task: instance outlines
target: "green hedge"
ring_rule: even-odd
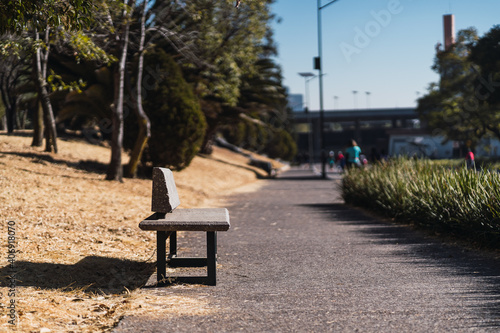
[[[153,166],[168,167],[174,170],[180,170],[188,166],[200,149],[206,130],[206,121],[197,99],[192,90],[191,86],[185,81],[180,68],[173,58],[159,48],[146,54],[145,61],[146,68],[156,68],[155,79],[150,78],[144,92],[143,107],[151,122],[151,137],[148,142],[147,148],[143,156],[143,163],[152,163]],[[137,121],[136,117],[128,117],[126,123],[128,136],[124,142],[125,148],[132,149],[138,126],[133,122]]]
[[[352,170],[343,178],[342,189],[343,196],[346,203],[360,206],[398,220],[412,223],[441,232],[446,232],[491,247],[500,248],[500,177],[496,171],[485,170],[480,172],[468,170],[464,167],[452,168],[427,160],[412,160],[400,158],[387,163],[378,164],[369,169]]]

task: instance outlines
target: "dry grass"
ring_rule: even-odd
[[[162,297],[151,295],[140,288],[154,271],[155,234],[138,230],[138,223],[150,213],[151,180],[127,179],[122,183],[105,181],[103,172],[110,156],[109,148],[90,145],[79,141],[59,141],[59,154],[44,153],[42,148],[30,147],[31,139],[28,134],[12,136],[0,132],[0,219],[2,228],[0,234],[1,254],[0,268],[2,278],[0,288],[2,307],[9,305],[8,284],[11,272],[7,261],[8,221],[15,221],[16,253],[15,269],[17,285],[15,298],[18,317],[17,330],[25,332],[87,332],[106,331],[112,328],[123,315],[155,312],[159,316],[186,314],[197,315],[211,311],[202,300],[172,295]],[[243,188],[251,190],[258,186],[256,175],[263,172],[247,165],[247,158],[217,147],[212,157],[196,157],[189,168],[174,174],[181,199],[181,207],[196,207],[222,205],[220,197]],[[1,312],[0,331],[10,327],[5,310]]]

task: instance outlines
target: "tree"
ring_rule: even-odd
[[[469,57],[470,61],[477,65],[475,69],[478,75],[479,84],[476,88],[476,94],[478,98],[488,103],[493,109],[498,109],[500,104],[500,25],[496,25],[473,45],[472,45]]]
[[[23,44],[22,40],[16,36],[11,34],[6,34],[5,37],[8,38],[9,42],[5,43],[5,47],[0,52],[0,91],[3,104],[5,107],[6,125],[8,133],[14,132],[16,114],[19,102],[19,93],[18,89],[22,84],[26,82],[29,75],[27,68],[28,64],[26,60],[28,58],[24,47],[17,47]],[[9,52],[5,51],[9,48]]]
[[[80,116],[100,118],[98,124],[107,125],[109,119],[114,118],[114,124],[111,133],[112,156],[106,179],[112,179],[121,180],[121,173],[128,177],[133,177],[136,172],[138,165],[150,135],[150,122],[143,108],[143,92],[147,92],[150,82],[142,82],[151,79],[147,74],[143,81],[143,58],[148,49],[154,47],[154,43],[161,38],[165,39],[184,57],[196,60],[189,54],[189,50],[186,46],[186,38],[181,38],[182,34],[172,21],[172,12],[160,10],[154,13],[151,8],[156,7],[166,8],[165,2],[147,1],[149,0],[121,2],[111,0],[107,0],[95,11],[94,16],[96,22],[86,34],[92,37],[93,41],[119,60],[112,68],[116,79],[109,86],[113,86],[114,92],[114,98],[110,105],[111,114],[103,113],[106,108],[103,104],[107,101],[103,98],[98,98],[99,107],[95,108],[96,100],[92,99],[98,91],[105,90],[106,82],[92,78],[88,86],[80,96],[73,93],[67,96],[59,121]],[[129,132],[136,134],[135,143],[130,152],[130,162],[124,170],[121,165],[121,148],[123,139],[126,134],[122,127],[116,124],[121,123],[130,115],[129,111],[133,110],[137,118],[137,123],[139,130]],[[148,74],[155,71],[146,67]],[[117,77],[116,72],[122,72]],[[101,130],[106,131],[105,125]]]
[[[225,138],[230,142],[258,152],[289,160],[296,150],[296,145],[290,134],[292,130],[289,111],[287,107],[287,99],[286,90],[282,83],[282,76],[281,69],[272,58],[277,52],[272,39],[272,34],[269,30],[267,37],[267,41],[262,48],[261,54],[254,64],[255,71],[242,75],[240,89],[240,95],[238,104],[233,113],[233,119],[227,119],[221,127]]]
[[[50,51],[50,44],[49,40],[50,32],[50,27],[47,25],[45,32],[43,41],[40,40],[40,35],[36,27],[34,32],[35,37],[34,68],[35,83],[40,102],[43,109],[43,113],[45,129],[45,143],[46,141],[45,151],[57,153],[57,135],[55,119],[47,85],[48,60]]]
[[[441,77],[439,84],[432,84],[427,95],[423,96],[419,101],[418,110],[423,120],[427,121],[430,128],[436,132],[444,135],[447,139],[465,142],[471,140],[473,144],[485,137],[494,136],[500,139],[500,73],[500,65],[498,64],[500,35],[500,26],[495,26],[484,36],[479,39],[475,29],[471,28],[459,32],[457,42],[448,50],[437,50],[435,64],[433,68]]]
[[[186,34],[194,34],[197,38],[193,40],[194,46],[193,50],[202,62],[195,62],[190,59],[183,59],[182,64],[186,79],[194,86],[196,95],[200,98],[202,109],[206,117],[208,126],[202,150],[205,153],[210,153],[213,139],[219,127],[223,123],[229,109],[237,106],[240,93],[242,75],[255,71],[254,65],[262,51],[264,45],[263,40],[266,36],[272,16],[270,12],[270,6],[275,0],[257,0],[248,2],[236,9],[226,1],[212,0],[179,1],[188,13],[179,24]],[[176,53],[176,50],[171,48],[168,52]]]
[[[139,163],[142,157],[142,155],[151,136],[151,124],[149,118],[143,108],[142,97],[142,90],[144,66],[145,41],[146,39],[146,19],[148,4],[148,0],[144,0],[141,8],[140,25],[140,33],[138,49],[138,62],[137,69],[136,90],[135,94],[131,93],[129,94],[134,100],[136,115],[138,119],[139,130],[133,149],[131,150],[129,163],[125,172],[125,176],[130,178],[135,177]]]
[[[150,136],[150,121],[143,109],[142,90],[143,84],[142,80],[143,72],[143,58],[147,43],[152,43],[153,38],[159,35],[167,39],[170,44],[178,49],[181,55],[185,54],[182,47],[184,41],[179,38],[179,33],[174,29],[170,29],[172,22],[172,14],[168,11],[147,11],[150,3],[146,0],[142,0],[140,7],[136,7],[137,2],[134,0],[124,1],[123,19],[116,21],[114,26],[120,26],[123,32],[121,36],[115,34],[115,38],[120,41],[120,60],[118,68],[119,76],[115,76],[115,99],[113,111],[113,123],[112,156],[106,179],[121,181],[123,172],[121,164],[121,150],[123,142],[123,124],[124,112],[123,108],[124,98],[123,90],[125,85],[125,79],[127,75],[127,54],[131,53],[129,39],[135,37],[131,32],[133,14],[139,21],[138,46],[136,53],[138,58],[136,87],[135,91],[129,89],[133,108],[138,118],[139,130],[134,146],[131,152],[131,158],[126,170],[126,176],[132,177],[136,174],[137,167]],[[146,42],[146,23],[150,19],[150,28],[149,29],[153,36],[150,40]],[[159,2],[153,2],[160,8],[166,8]]]
[[[75,29],[80,29],[91,21],[91,11],[94,6],[94,1],[90,0],[86,1],[80,0],[24,0],[22,1],[4,1],[0,2],[0,35],[7,32],[14,33],[21,33],[24,29],[29,27],[43,32],[47,26],[52,26],[63,27],[70,30]],[[39,20],[42,16],[46,20]]]
[[[188,166],[192,159],[199,151],[204,135],[206,127],[204,116],[200,109],[199,102],[192,92],[192,88],[186,82],[179,67],[170,55],[160,49],[146,55],[146,64],[158,64],[159,75],[154,85],[148,92],[148,98],[144,100],[144,107],[151,121],[151,139],[148,143],[147,152],[143,158],[147,162],[152,162],[153,166],[166,166],[175,170],[179,170]],[[128,144],[126,140],[126,144],[132,145],[132,141]]]
[[[33,49],[33,68],[34,80],[43,111],[43,117],[46,130],[46,151],[53,151],[57,153],[56,131],[54,114],[50,101],[47,78],[48,72],[48,62],[51,45],[50,40],[51,32],[56,30],[73,29],[79,29],[91,20],[90,9],[94,6],[93,1],[71,0],[28,0],[24,1],[5,1],[0,4],[0,33],[10,33],[21,35],[28,29],[32,33]],[[37,144],[36,136],[33,143]]]
[[[119,63],[115,66],[114,73],[114,96],[112,124],[111,158],[106,177],[107,180],[115,180],[122,181],[123,176],[122,157],[123,138],[124,128],[123,112],[125,77],[127,55],[129,44],[130,18],[130,11],[127,7],[127,0],[123,0],[124,2],[121,26],[121,34],[117,33],[115,36],[119,43]],[[135,1],[131,0],[130,2],[132,5]]]
[[[278,158],[289,161],[293,160],[297,153],[297,148],[296,143],[290,133],[282,129],[276,131],[271,139],[268,144],[267,150],[269,157],[274,158]]]
[[[440,75],[440,82],[431,84],[428,94],[419,99],[417,109],[422,120],[426,121],[435,134],[440,134],[445,136],[447,140],[454,140],[463,142],[470,141],[476,143],[485,136],[492,133],[490,124],[497,124],[499,114],[492,112],[490,106],[478,93],[481,88],[479,84],[480,78],[477,65],[469,59],[471,50],[477,42],[478,38],[476,29],[470,28],[458,32],[457,42],[447,50],[437,49],[433,70]]]

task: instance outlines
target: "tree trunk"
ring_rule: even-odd
[[[112,127],[111,155],[111,159],[107,173],[106,180],[112,180],[123,181],[123,176],[122,158],[123,136],[124,129],[123,120],[123,81],[121,73],[124,71],[121,68],[121,61],[114,71],[115,96],[113,108]]]
[[[9,101],[6,104],[4,100],[5,108],[6,124],[7,128],[7,132],[10,134],[14,132],[15,126],[15,114],[16,110],[15,109],[15,105],[11,105]]]
[[[119,65],[115,66],[114,75],[114,85],[115,83],[112,126],[111,159],[108,169],[106,180],[116,180],[122,182],[123,178],[122,153],[124,128],[123,112],[124,98],[124,87],[125,79],[126,61],[129,39],[129,33],[130,21],[128,18],[127,10],[125,8],[123,17],[126,21],[121,42],[121,53]],[[124,0],[124,4],[126,4],[126,0]]]
[[[37,79],[35,80],[44,115],[44,120],[46,143],[45,151],[57,153],[57,134],[55,120],[52,107],[47,89],[46,77],[49,51],[49,29],[48,27],[45,36],[46,50],[42,53],[41,47],[37,48],[35,53],[36,61],[35,70]],[[36,40],[39,40],[38,32],[35,30]]]
[[[36,110],[34,111],[33,122],[34,131],[33,134],[33,138],[31,146],[35,146],[38,147],[42,146],[43,142],[43,109],[42,109],[40,101],[38,100],[36,104]]]
[[[39,82],[39,93],[41,97],[42,103],[44,124],[45,130],[45,151],[57,153],[58,152],[57,145],[57,134],[55,120],[50,100],[49,95],[43,82]]]
[[[16,104],[15,114],[14,112],[15,118],[16,128],[19,129],[24,129],[24,124],[22,120],[23,116],[24,116],[21,111],[17,111],[17,102],[17,100],[15,106]]]
[[[9,134],[13,133],[15,126],[15,109],[13,109],[13,105],[11,103],[11,98],[9,98],[8,87],[9,86],[8,81],[8,77],[2,74],[1,81],[1,93],[2,101],[5,107],[5,124],[7,131]]]
[[[46,138],[45,147],[45,151],[57,153],[58,152],[57,143],[57,133],[56,129],[55,120],[49,96],[45,84],[45,80],[40,77],[39,76],[39,80],[36,81],[38,86],[38,92],[40,96],[43,112],[43,116],[45,132],[45,140]]]
[[[146,147],[148,141],[150,137],[150,129],[149,118],[145,117],[148,119],[139,119],[139,132],[135,142],[133,150],[130,154],[130,158],[129,163],[126,170],[125,177],[132,178],[136,177],[138,166],[142,157],[143,152]]]
[[[7,131],[7,124],[6,115],[4,114],[0,120],[0,122],[1,130],[6,131]]]
[[[144,55],[145,33],[146,7],[147,8],[148,1],[144,0],[142,9],[141,26],[141,34],[139,48],[138,70],[135,97],[132,91],[131,96],[134,100],[135,108],[134,109],[138,118],[139,132],[133,149],[130,155],[130,160],[125,172],[125,177],[132,178],[136,176],[138,166],[142,157],[143,152],[151,135],[150,121],[146,113],[144,112],[142,104],[142,85],[143,71]]]
[[[202,145],[200,151],[201,154],[210,155],[213,153],[213,146],[215,138],[215,136],[217,132],[217,126],[210,126],[210,128],[208,128],[204,138],[203,144]]]

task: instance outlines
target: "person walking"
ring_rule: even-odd
[[[330,151],[329,154],[329,162],[330,170],[334,170],[333,169],[335,162],[335,155],[333,151]]]
[[[474,153],[470,150],[472,149],[468,148],[468,151],[465,158],[466,159],[466,163],[467,169],[475,169],[475,164]]]
[[[355,167],[361,167],[360,156],[361,152],[361,148],[358,146],[357,142],[353,139],[351,139],[349,144],[351,145],[346,149],[346,167],[349,168],[354,166]]]
[[[345,165],[345,157],[342,151],[338,151],[338,152],[335,158],[336,158],[336,162],[341,172],[344,171]]]

